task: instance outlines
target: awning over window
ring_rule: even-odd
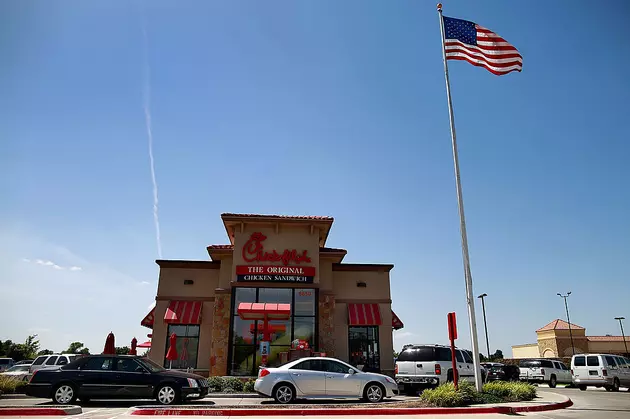
[[[200,324],[201,320],[201,314],[203,303],[202,301],[171,300],[164,316],[164,322],[171,324]]]
[[[401,329],[405,326],[404,325],[397,315],[392,311],[392,327],[396,330]]]
[[[382,320],[378,304],[358,304],[348,303],[349,325],[352,326],[379,326],[382,324]]]
[[[291,304],[261,303],[240,303],[237,309],[237,312],[242,320],[263,320],[265,317],[269,320],[285,320],[289,319],[291,311]]]
[[[155,308],[153,308],[144,318],[141,322],[141,325],[148,328],[153,329]]]

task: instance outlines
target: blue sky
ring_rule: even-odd
[[[321,1],[55,2],[14,0],[0,5],[0,196],[0,301],[4,314],[0,339],[22,340],[30,333],[39,333],[43,345],[60,351],[72,340],[82,340],[93,350],[100,350],[110,329],[120,345],[149,332],[138,324],[155,296],[158,268],[151,181],[142,88],[149,81],[163,258],[207,260],[206,245],[226,242],[220,212],[332,215],[336,220],[327,245],[348,249],[347,262],[393,263],[392,280],[393,307],[406,325],[395,337],[396,346],[411,342],[447,342],[446,312],[458,312],[461,347],[471,347],[466,325],[465,295],[438,19],[434,3],[411,1]],[[535,342],[534,330],[565,314],[557,292],[571,291],[572,321],[587,328],[589,334],[619,334],[615,316],[630,316],[627,310],[630,194],[626,157],[630,149],[624,124],[628,112],[630,52],[626,22],[630,7],[626,2],[566,2],[445,2],[444,15],[472,20],[500,34],[519,49],[524,58],[524,72],[498,77],[461,61],[450,64],[475,294],[486,293],[491,348],[510,353],[510,345]],[[147,50],[143,45],[142,22],[146,22]],[[479,306],[478,325],[483,343],[483,325]]]

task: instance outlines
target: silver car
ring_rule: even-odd
[[[296,398],[317,399],[362,398],[367,401],[373,403],[381,402],[385,397],[391,397],[398,393],[397,384],[393,378],[380,374],[363,372],[344,362],[333,358],[315,357],[313,358],[304,358],[290,362],[278,368],[261,368],[254,387],[256,392],[265,396],[274,398],[278,403],[284,404],[293,402]]]

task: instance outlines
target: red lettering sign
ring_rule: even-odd
[[[305,266],[306,267],[288,266],[280,266],[258,265],[251,266],[243,265],[236,265],[236,275],[278,275],[301,276],[311,277],[316,275],[316,271],[315,267]]]
[[[249,239],[242,248],[242,257],[247,262],[282,262],[285,266],[290,264],[311,263],[311,259],[308,255],[307,250],[303,250],[300,254],[296,249],[285,249],[283,253],[280,254],[275,250],[268,252],[264,250],[263,242],[267,237],[260,232],[256,232],[251,235]]]

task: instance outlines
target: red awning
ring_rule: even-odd
[[[200,324],[201,320],[201,314],[203,303],[202,301],[171,300],[164,316],[164,322],[171,324]]]
[[[263,320],[265,317],[269,320],[286,320],[290,318],[291,308],[290,304],[262,303],[240,303],[237,309],[237,312],[242,320]]]
[[[404,325],[397,315],[392,311],[392,327],[396,330],[402,329],[404,326]]]
[[[378,304],[358,304],[348,303],[349,325],[352,326],[379,326],[382,324],[382,320]]]
[[[141,325],[148,328],[153,329],[155,308],[153,308],[144,318],[141,322]]]

